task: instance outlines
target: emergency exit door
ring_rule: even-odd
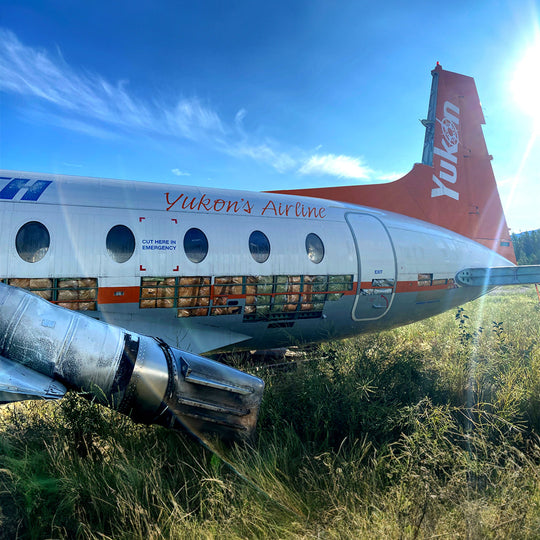
[[[352,312],[352,317],[354,321],[373,320],[381,318],[387,313],[391,306],[394,297],[396,284],[396,260],[393,245],[387,229],[379,219],[369,214],[349,213],[346,218],[354,239],[358,265],[358,281],[357,292]]]

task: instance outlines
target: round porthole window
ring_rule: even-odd
[[[123,263],[129,260],[133,254],[135,249],[135,238],[131,230],[127,227],[123,225],[116,225],[109,230],[106,239],[106,248],[109,255],[113,260],[119,263]]]
[[[252,256],[256,262],[263,263],[269,258],[270,252],[270,244],[268,239],[266,235],[260,231],[253,231],[249,238],[249,246],[250,252]]]
[[[208,254],[208,241],[206,236],[199,228],[191,228],[186,233],[184,237],[184,250],[188,258],[191,262],[198,263],[202,262]]]
[[[17,252],[22,259],[27,262],[32,263],[40,261],[46,254],[50,245],[50,236],[48,230],[42,223],[36,221],[32,221],[23,225],[17,233],[15,243]]]
[[[305,244],[306,246],[306,251],[309,258],[312,262],[318,264],[323,260],[325,251],[323,243],[319,236],[313,233],[307,235]]]

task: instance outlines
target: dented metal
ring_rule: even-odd
[[[184,427],[199,436],[208,433],[231,439],[249,439],[255,429],[264,383],[258,378],[211,360],[170,347],[161,340],[133,333],[73,311],[56,306],[27,291],[0,283],[0,401],[55,397],[61,397],[68,388],[86,391],[99,401],[144,423],[155,423],[177,428]],[[3,399],[9,392],[12,399]]]

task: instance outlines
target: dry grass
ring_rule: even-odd
[[[312,353],[314,360],[288,372],[265,374],[267,389],[261,415],[258,440],[254,447],[214,448],[214,454],[185,435],[160,428],[136,425],[127,419],[73,395],[57,403],[22,403],[0,408],[0,538],[323,538],[540,538],[540,310],[534,289],[491,295],[455,312],[390,332],[326,344]]]

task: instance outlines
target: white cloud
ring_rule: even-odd
[[[235,118],[235,123],[238,128],[242,128],[243,122],[244,119],[247,114],[247,113],[246,109],[242,108],[236,113]]]
[[[507,178],[499,180],[497,178],[496,182],[499,187],[504,186],[512,186],[516,181],[516,179],[511,177],[510,177],[508,178]]]
[[[175,168],[171,170],[172,173],[177,176],[190,176],[192,175],[188,172],[181,171],[180,169],[176,168]]]
[[[399,179],[403,177],[407,173],[399,172],[390,172],[388,173],[377,173],[376,178],[377,176],[377,180],[384,181],[394,181]]]
[[[81,164],[71,163],[67,162],[63,162],[63,165],[68,167],[77,168],[81,168],[84,166]]]
[[[33,109],[29,108],[23,111],[22,116],[28,121],[41,122],[42,124],[53,125],[72,131],[78,132],[97,139],[110,140],[118,139],[119,135],[115,132],[109,129],[97,125],[84,119],[77,119],[70,117],[37,109]]]
[[[216,136],[224,133],[224,129],[221,121],[217,113],[208,108],[204,107],[196,97],[191,99],[183,99],[178,102],[174,109],[170,110],[163,108],[162,111],[166,119],[170,134],[175,135],[179,135],[192,140],[199,140],[207,136]]]
[[[132,92],[127,81],[122,80],[112,83],[99,75],[74,69],[63,58],[60,51],[52,53],[22,44],[13,32],[0,28],[0,91],[37,98],[32,102],[25,104],[24,117],[84,133],[89,136],[106,139],[135,134],[188,139],[213,150],[237,157],[245,157],[270,166],[280,173],[296,171],[304,175],[330,175],[341,178],[367,179],[373,177],[373,171],[359,158],[332,154],[320,155],[318,147],[311,151],[315,154],[306,159],[306,152],[299,149],[282,150],[276,141],[260,139],[244,132],[243,123],[248,111],[240,107],[231,123],[224,122],[216,111],[196,97],[181,97],[171,104],[161,99],[144,99]],[[183,177],[190,174],[174,168],[172,173]]]
[[[275,150],[267,143],[258,145],[243,143],[241,143],[230,148],[228,152],[232,155],[239,156],[247,156],[257,161],[266,163],[274,167],[277,171],[282,173],[294,169],[297,164],[297,160],[287,153],[283,152],[279,152]]]
[[[371,177],[373,170],[366,165],[361,158],[357,158],[341,155],[328,154],[326,155],[314,155],[304,162],[298,171],[302,175],[327,175],[336,176],[342,178],[367,179]]]
[[[224,133],[222,122],[216,112],[202,104],[198,98],[181,98],[172,106],[157,102],[150,103],[130,95],[127,81],[122,81],[112,84],[96,74],[78,73],[68,65],[60,54],[52,58],[47,52],[23,45],[11,31],[0,29],[0,89],[7,92],[35,97],[54,105],[60,110],[78,116],[78,131],[83,118],[88,123],[98,123],[130,130],[138,129],[163,135],[184,137],[193,140],[215,137]]]

